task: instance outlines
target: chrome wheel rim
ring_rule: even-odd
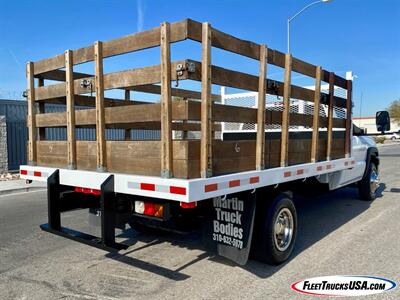
[[[274,229],[274,240],[276,248],[280,251],[285,251],[289,246],[292,240],[294,227],[294,223],[293,216],[291,212],[288,208],[282,208],[279,212],[275,222]]]
[[[371,193],[375,193],[376,189],[377,190],[379,183],[379,174],[376,168],[372,168],[372,170],[370,176],[370,185]]]

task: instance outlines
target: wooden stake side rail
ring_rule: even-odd
[[[135,124],[138,124],[139,128],[146,123],[160,123],[161,117],[161,112],[160,103],[119,107],[109,107],[104,109],[105,113],[105,123],[108,128],[130,128],[126,125],[131,125],[131,128],[137,128]],[[219,122],[248,123],[257,123],[257,108],[240,107],[218,104],[213,104],[212,109],[212,122]],[[197,101],[183,100],[172,101],[172,121],[201,121],[201,103]],[[66,115],[62,112],[53,113],[36,114],[35,118],[37,127],[66,127]],[[95,109],[75,110],[75,125],[78,127],[85,127],[96,125],[95,113]],[[313,127],[313,116],[290,112],[291,125]],[[282,112],[268,109],[265,112],[265,125],[280,125],[282,122]],[[332,128],[345,128],[346,119],[332,118]],[[328,117],[319,116],[319,128],[328,127]],[[196,123],[186,123],[185,125],[180,123],[172,123],[176,126],[194,128],[200,129]],[[217,124],[213,124],[219,128]]]
[[[65,163],[68,168],[86,168],[82,161],[82,145],[87,145],[87,151],[95,149],[95,170],[102,172],[110,170],[138,174],[133,163],[128,171],[125,166],[115,162],[115,152],[130,141],[130,129],[161,129],[161,140],[157,141],[158,157],[156,170],[161,177],[206,178],[214,175],[297,164],[351,156],[351,82],[318,67],[262,45],[234,37],[211,27],[210,23],[201,23],[187,19],[173,24],[163,23],[159,27],[132,35],[74,50],[68,50],[62,55],[27,64],[28,95],[29,161],[31,165],[56,162],[45,150],[44,129],[48,127],[66,127],[67,133]],[[256,136],[248,148],[252,152],[247,155],[242,153],[233,159],[219,156],[216,147],[231,147],[233,143],[219,143],[215,138],[215,132],[221,129],[219,122],[248,123],[257,124]],[[160,46],[160,65],[103,74],[103,62],[105,58],[146,49]],[[258,76],[235,71],[212,65],[211,52],[212,46],[260,61]],[[222,96],[212,94],[212,84],[251,91],[258,93],[257,109],[216,104]],[[179,42],[188,39],[202,43],[202,62],[187,59],[171,62],[171,43]],[[186,131],[183,141],[187,141],[187,131],[201,131],[201,139],[189,145],[197,145],[197,150],[188,145],[184,162],[175,160],[176,144],[172,137],[172,130]],[[312,127],[312,136],[301,142],[307,146],[304,152],[298,154],[299,143],[291,138],[290,126]],[[290,84],[293,71],[316,79],[315,91]],[[314,102],[314,115],[309,115],[290,112],[292,99]],[[96,127],[96,142],[76,141],[75,132],[76,127]],[[160,103],[148,103],[141,101],[130,101],[131,91],[160,94]],[[191,80],[201,82],[201,92],[171,87],[171,81]],[[267,79],[267,67],[268,63],[285,69],[284,82]],[[266,94],[283,97],[283,112],[266,108]],[[105,132],[107,128],[125,129],[124,141],[106,142]],[[281,125],[280,137],[277,141],[265,140],[265,125]],[[44,103],[58,103],[66,105],[66,113],[44,113]],[[94,75],[74,72],[74,65],[94,61]],[[123,89],[125,93],[125,99],[104,98],[105,90]],[[346,119],[334,118],[334,107],[346,110]],[[335,86],[347,90],[346,99],[334,95]],[[320,104],[328,105],[328,117],[322,117],[319,112]],[[345,135],[338,139],[332,128],[346,128]],[[321,92],[321,81],[329,82],[329,94]],[[44,79],[63,82],[45,86]],[[328,128],[322,143],[320,128]],[[144,153],[137,151],[132,159],[141,158]],[[40,148],[37,144],[37,128],[39,128]],[[39,79],[38,88],[34,86],[34,77]],[[180,97],[184,100],[173,101],[172,96]],[[87,106],[81,110],[75,110],[75,106]],[[122,161],[131,159],[121,154]],[[62,144],[48,144],[53,147]],[[189,159],[194,153],[196,157]],[[202,101],[186,100],[197,99]]]

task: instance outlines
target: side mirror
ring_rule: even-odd
[[[376,121],[377,131],[381,132],[382,134],[386,131],[390,131],[390,117],[388,112],[386,111],[378,111],[376,114]]]

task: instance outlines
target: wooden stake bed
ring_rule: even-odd
[[[213,28],[207,23],[200,23],[188,19],[173,24],[163,23],[160,27],[110,41],[98,41],[91,46],[74,50],[68,50],[63,54],[36,62],[29,62],[27,66],[28,96],[29,164],[46,167],[95,171],[186,179],[205,178],[227,174],[333,160],[350,156],[351,114],[351,82],[323,69],[262,45],[236,38]],[[103,64],[110,57],[143,50],[154,47],[160,47],[160,60],[152,66],[104,74]],[[255,72],[258,76],[227,69],[212,63],[212,46],[259,61],[259,67]],[[213,86],[229,87],[258,93],[259,104],[255,107],[240,107],[221,103],[221,95],[212,94]],[[171,44],[191,40],[202,43],[202,61],[194,61],[189,58],[171,62]],[[246,136],[231,134],[228,140],[220,138],[221,126],[223,122],[258,124],[254,133]],[[307,101],[318,107],[326,104],[329,112],[325,117],[316,110],[310,115],[291,110],[292,99]],[[160,140],[131,140],[129,134],[131,129],[160,130]],[[296,72],[315,79],[315,91],[291,84],[291,72]],[[67,129],[67,141],[47,141],[44,128],[59,127]],[[75,129],[80,127],[96,129],[96,141],[76,141]],[[129,91],[160,94],[160,101],[152,103],[134,100]],[[284,82],[268,79],[268,64],[285,69]],[[173,82],[187,80],[201,82],[201,90],[188,90],[171,86]],[[266,103],[266,94],[282,97],[282,110],[271,109]],[[93,61],[95,67],[92,75],[74,72],[74,66]],[[126,130],[121,140],[106,140],[106,132],[109,128]],[[45,113],[45,103],[58,103],[66,106],[66,112]],[[107,98],[104,91],[117,89],[124,90],[122,99]],[[265,129],[272,125],[279,125],[282,130],[272,135]],[[290,129],[292,125],[310,129],[306,132],[295,134]],[[335,86],[347,91],[345,98],[337,97],[334,92]],[[321,92],[321,82],[329,83],[329,93]],[[336,108],[346,116],[339,117],[333,113]],[[45,80],[61,82],[47,85]],[[178,138],[174,131],[182,131]],[[39,81],[35,88],[35,77]]]

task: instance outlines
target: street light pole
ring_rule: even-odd
[[[323,3],[327,3],[333,1],[331,0],[318,0],[307,5],[287,20],[287,53],[290,53],[290,27],[291,21],[307,9],[312,6],[316,4]]]

